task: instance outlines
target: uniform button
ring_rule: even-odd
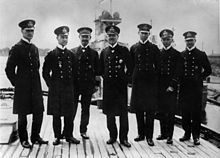
[[[111,66],[108,67],[111,68]]]
[[[77,78],[77,80],[80,80],[80,78]]]
[[[70,78],[71,78],[70,74],[69,77]]]
[[[60,71],[61,74],[64,72]]]
[[[118,59],[118,56],[116,56],[116,59]]]
[[[70,58],[68,55],[68,60]]]
[[[187,73],[185,73],[185,76],[187,76]]]
[[[118,77],[118,75],[115,75],[115,77]]]
[[[115,50],[111,50],[111,51],[113,54]]]
[[[63,78],[63,76],[60,76],[60,78]]]
[[[30,63],[31,66],[34,64]]]
[[[169,75],[171,73],[168,72],[167,74]]]
[[[192,73],[192,76],[194,76],[194,73]]]
[[[191,53],[192,52],[189,52],[189,56]]]
[[[111,78],[111,75],[109,75],[109,78]]]

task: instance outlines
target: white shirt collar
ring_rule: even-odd
[[[117,42],[112,46],[111,44],[108,45],[112,48],[115,48],[116,47],[118,43]]]
[[[186,47],[188,51],[192,51],[196,46],[195,45],[191,48]]]
[[[86,48],[90,45],[88,44],[85,46],[81,45],[82,48]]]
[[[172,45],[168,46],[167,49],[165,46],[164,48],[163,46],[164,50],[168,50],[173,46]]]
[[[145,40],[144,43],[141,39],[140,42],[141,44],[145,44],[148,40],[149,39]]]
[[[66,49],[66,46],[63,46],[59,44],[58,43],[57,47],[62,50]]]
[[[23,37],[22,36],[22,40],[26,42],[27,43],[31,44],[31,41],[29,41]]]

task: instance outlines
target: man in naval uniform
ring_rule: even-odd
[[[31,142],[34,144],[46,144],[49,142],[45,141],[39,136],[42,124],[44,107],[43,103],[42,90],[39,72],[40,64],[38,48],[31,42],[34,34],[35,24],[35,20],[25,20],[19,23],[19,27],[21,27],[21,32],[23,36],[21,40],[11,48],[7,62],[5,70],[7,76],[11,83],[15,88],[13,107],[13,113],[18,115],[18,132],[21,144],[25,148],[32,148],[28,141],[27,122],[27,114],[33,114],[33,119],[31,133]]]
[[[194,145],[199,145],[200,143],[199,139],[200,135],[201,117],[202,100],[203,80],[211,74],[212,70],[207,56],[206,53],[197,49],[195,45],[196,41],[196,35],[197,33],[192,31],[188,31],[183,34],[185,38],[186,45],[186,49],[182,52],[182,56],[184,61],[183,69],[183,77],[181,78],[180,89],[180,103],[182,110],[182,126],[185,132],[184,136],[178,140],[183,141],[185,141],[190,139],[192,132],[192,136],[194,141]]]
[[[82,27],[77,30],[78,34],[79,32],[79,36],[81,43],[81,45],[73,49],[72,50],[76,58],[76,65],[75,86],[75,96],[74,101],[75,107],[74,116],[75,116],[79,99],[80,94],[81,96],[81,114],[80,131],[82,138],[87,139],[89,139],[89,137],[86,132],[87,132],[87,127],[89,123],[90,111],[90,107],[92,95],[95,91],[96,90],[99,83],[95,80],[98,79],[98,71],[99,57],[98,52],[89,47],[89,43],[91,36],[92,29],[88,27]]]
[[[145,136],[149,146],[154,146],[153,137],[154,122],[154,118],[157,102],[158,83],[159,61],[159,56],[160,52],[157,46],[151,43],[148,38],[150,34],[150,30],[152,26],[148,24],[140,24],[136,27],[138,27],[139,31],[138,33],[140,37],[140,41],[133,45],[130,50],[132,58],[134,64],[134,68],[132,78],[132,84],[131,105],[131,112],[135,112],[137,121],[138,133],[138,137],[133,140],[137,141],[141,141],[145,139]]]
[[[104,49],[101,53],[100,58],[100,70],[103,77],[103,112],[107,117],[107,127],[109,131],[110,137],[106,144],[112,144],[116,142],[118,133],[115,116],[119,116],[120,127],[119,132],[119,138],[121,144],[127,147],[132,147],[128,141],[127,135],[129,130],[128,123],[128,118],[127,95],[127,85],[131,78],[132,68],[132,64],[131,57],[127,48],[118,44],[117,41],[119,36],[120,30],[117,26],[111,25],[113,26],[107,26],[105,30],[107,34],[108,38],[109,46]]]
[[[173,137],[175,113],[177,108],[177,91],[179,80],[181,73],[181,67],[182,61],[181,54],[177,50],[172,47],[174,32],[168,29],[165,29],[161,31],[159,35],[161,39],[163,46],[165,46],[161,49],[160,56],[160,63],[159,84],[159,93],[158,106],[158,110],[160,118],[160,123],[161,135],[160,135],[155,139],[160,140],[167,139],[167,144],[172,144],[173,142],[172,137]]]
[[[55,49],[51,51],[46,55],[43,67],[43,77],[49,89],[48,99],[47,110],[48,115],[53,115],[53,128],[55,139],[52,145],[59,145],[61,137],[61,116],[64,116],[64,129],[65,133],[64,133],[66,141],[70,143],[77,144],[81,142],[73,137],[73,124],[74,102],[73,104],[74,90],[73,84],[74,82],[75,60],[74,54],[66,48],[67,42],[68,44],[69,27],[65,26],[57,27],[54,32],[57,37],[58,45]]]

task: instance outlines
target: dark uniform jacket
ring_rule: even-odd
[[[132,68],[132,64],[131,57],[127,48],[118,44],[113,48],[109,47],[111,46],[105,48],[101,53],[100,58],[100,70],[103,77],[103,113],[109,115],[117,116],[121,115],[122,112],[127,112],[127,85],[129,81],[131,78]]]
[[[99,75],[99,69],[98,71],[99,65],[99,57],[98,52],[92,49],[88,46],[86,49],[79,46],[79,47],[72,49],[72,51],[74,54],[76,58],[76,63],[75,86],[75,90],[77,93],[86,94],[91,94],[95,91],[94,90],[96,83],[95,77]]]
[[[49,52],[45,58],[44,64],[43,67],[43,77],[49,89],[48,103],[47,110],[48,115],[66,116],[72,114],[74,109],[73,105],[74,93],[73,85],[74,81],[75,58],[73,53],[70,50],[66,49],[62,50],[57,47],[53,50]]]
[[[210,75],[212,71],[211,68],[208,58],[205,52],[198,50],[200,49],[195,48],[194,49],[190,51],[187,49],[184,51],[183,51],[181,55],[182,55],[184,63],[183,68],[183,75],[181,79],[180,90],[180,96],[181,101],[189,101],[194,98],[197,97],[196,95],[202,96],[203,81],[206,77]],[[190,103],[189,106],[191,106]]]
[[[131,111],[134,112],[137,110],[140,111],[153,111],[156,109],[158,93],[158,83],[159,61],[159,57],[160,51],[157,46],[153,44],[148,41],[144,44],[143,44],[139,42],[133,45],[130,50],[132,57],[134,65],[134,68],[132,78],[132,83],[131,106]]]
[[[181,78],[182,66],[182,60],[180,52],[179,52],[175,49],[172,47],[171,46],[168,50],[162,49],[160,53],[160,64],[159,83],[159,92],[158,107],[160,112],[170,112],[174,113],[176,111],[177,107],[177,91],[179,80],[180,76]],[[167,89],[169,86],[173,88],[175,90],[171,92],[167,92]]]
[[[13,86],[15,86],[14,100],[13,107],[13,113],[16,114],[21,114],[42,113],[44,110],[42,92],[41,82],[40,80],[39,69],[40,65],[38,49],[34,44],[30,44],[22,40],[21,41],[11,48],[5,70],[8,78]]]

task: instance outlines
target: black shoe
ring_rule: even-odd
[[[185,135],[183,137],[179,138],[179,141],[183,142],[184,141],[190,140],[190,137],[189,137]]]
[[[195,138],[194,141],[194,145],[200,145],[200,141],[199,138]]]
[[[89,139],[89,136],[85,133],[81,133],[81,137],[84,139]]]
[[[147,142],[149,146],[154,146],[154,143],[152,139],[147,139]]]
[[[168,137],[167,140],[167,142],[165,143],[169,144],[173,144],[173,141],[171,137]]]
[[[112,144],[116,142],[116,139],[111,138],[105,143],[110,144]]]
[[[40,144],[38,145],[44,144],[48,144],[48,141],[43,140],[40,136],[37,140],[31,140],[32,144]]]
[[[55,139],[53,143],[53,145],[59,145],[60,143],[60,139],[56,138]]]
[[[144,140],[146,138],[144,136],[138,135],[138,137],[134,138],[134,141],[138,142]]]
[[[27,148],[32,148],[32,147],[28,141],[22,141],[21,143],[22,147]]]
[[[162,140],[167,139],[167,137],[163,135],[159,135],[156,139],[157,140]]]
[[[126,140],[122,141],[120,141],[120,144],[124,145],[124,146],[129,148],[130,146],[131,148],[131,144]]]
[[[80,142],[80,141],[73,137],[69,137],[71,138],[66,138],[66,141],[73,144],[79,144]]]

